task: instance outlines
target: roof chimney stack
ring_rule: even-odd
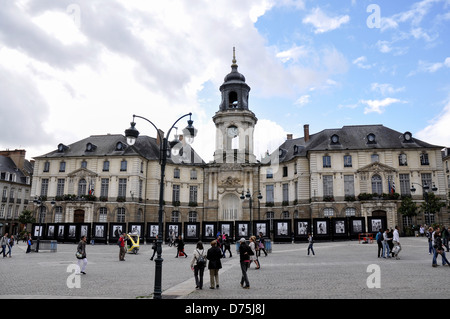
[[[309,124],[305,124],[304,127],[304,141],[307,142],[308,142],[310,138],[309,131]]]

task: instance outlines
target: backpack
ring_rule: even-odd
[[[197,259],[197,266],[200,267],[205,267],[206,265],[206,260],[204,256],[197,250],[198,254],[199,252],[199,257]]]

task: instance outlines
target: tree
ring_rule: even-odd
[[[33,216],[33,212],[28,210],[23,210],[18,219],[20,223],[25,224],[25,225],[29,223],[35,223],[36,221],[36,220]]]
[[[418,212],[417,211],[417,207],[416,203],[414,203],[411,197],[403,197],[401,204],[398,210],[403,216],[408,216],[410,217],[417,216]]]
[[[439,212],[441,208],[445,206],[445,203],[441,201],[442,200],[433,193],[426,193],[425,196],[425,202],[421,205],[420,210],[425,213],[426,212],[432,214]]]

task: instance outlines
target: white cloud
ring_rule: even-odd
[[[367,58],[364,56],[360,56],[351,62],[359,68],[364,69],[369,69],[373,67],[373,65],[365,63],[367,62]]]
[[[442,62],[435,62],[419,61],[418,63],[418,67],[415,71],[411,71],[408,75],[414,75],[419,72],[434,73],[443,68],[450,68],[450,57],[448,57]]]
[[[342,16],[330,17],[323,12],[320,8],[313,9],[311,14],[308,15],[301,21],[305,24],[312,24],[315,29],[315,34],[331,31],[340,28],[344,24],[348,23],[350,21],[350,17],[347,15]]]
[[[297,100],[295,103],[295,105],[297,105],[301,107],[305,106],[306,104],[310,103],[310,95],[304,95],[302,96],[298,99]]]
[[[450,135],[450,130],[448,129],[450,124],[450,98],[446,103],[441,113],[432,120],[430,124],[423,129],[417,133],[417,137],[430,143],[442,146],[449,147]]]
[[[384,113],[386,108],[390,105],[396,103],[406,103],[398,99],[392,98],[386,98],[382,100],[361,100],[360,103],[367,105],[364,110],[364,114],[372,113],[376,113],[380,114]]]
[[[383,96],[390,95],[400,92],[404,91],[405,89],[405,87],[395,88],[390,84],[386,83],[372,83],[371,86],[371,90],[377,92],[381,93]]]

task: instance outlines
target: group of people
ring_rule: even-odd
[[[428,239],[429,247],[429,255],[433,254],[432,263],[432,267],[438,267],[437,261],[438,255],[441,255],[442,261],[442,265],[444,266],[446,265],[450,267],[450,263],[446,257],[445,252],[449,252],[449,247],[448,243],[449,231],[444,227],[435,226],[437,227],[429,227],[426,235]]]
[[[206,253],[202,242],[198,242],[194,251],[190,266],[193,271],[196,284],[196,289],[203,289],[203,278],[204,270],[207,266],[210,274],[210,289],[219,289],[219,270],[222,268],[221,259],[225,257],[225,250],[222,250],[219,246],[218,240],[214,240],[210,243],[211,247],[206,251]],[[257,252],[261,252],[263,250],[267,257],[267,252],[257,244],[256,236],[251,236],[248,245],[245,238],[241,238],[239,242],[239,251],[241,271],[242,273],[240,284],[245,289],[249,289],[250,285],[247,273],[247,271],[253,261],[256,265],[256,269],[260,269],[260,264],[258,259]],[[230,250],[230,257],[232,256]],[[263,240],[261,233],[260,236]]]
[[[10,259],[11,258],[11,254],[12,248],[14,245],[14,237],[12,234],[9,238],[8,235],[8,233],[5,233],[3,237],[1,237],[0,242],[1,250],[0,254],[3,254],[3,258],[7,257],[9,255]],[[8,248],[8,251],[5,250]]]
[[[400,243],[398,225],[393,229],[386,229],[384,232],[381,228],[375,236],[378,246],[378,258],[382,257],[383,258],[393,258],[400,259],[398,256],[402,248]]]

